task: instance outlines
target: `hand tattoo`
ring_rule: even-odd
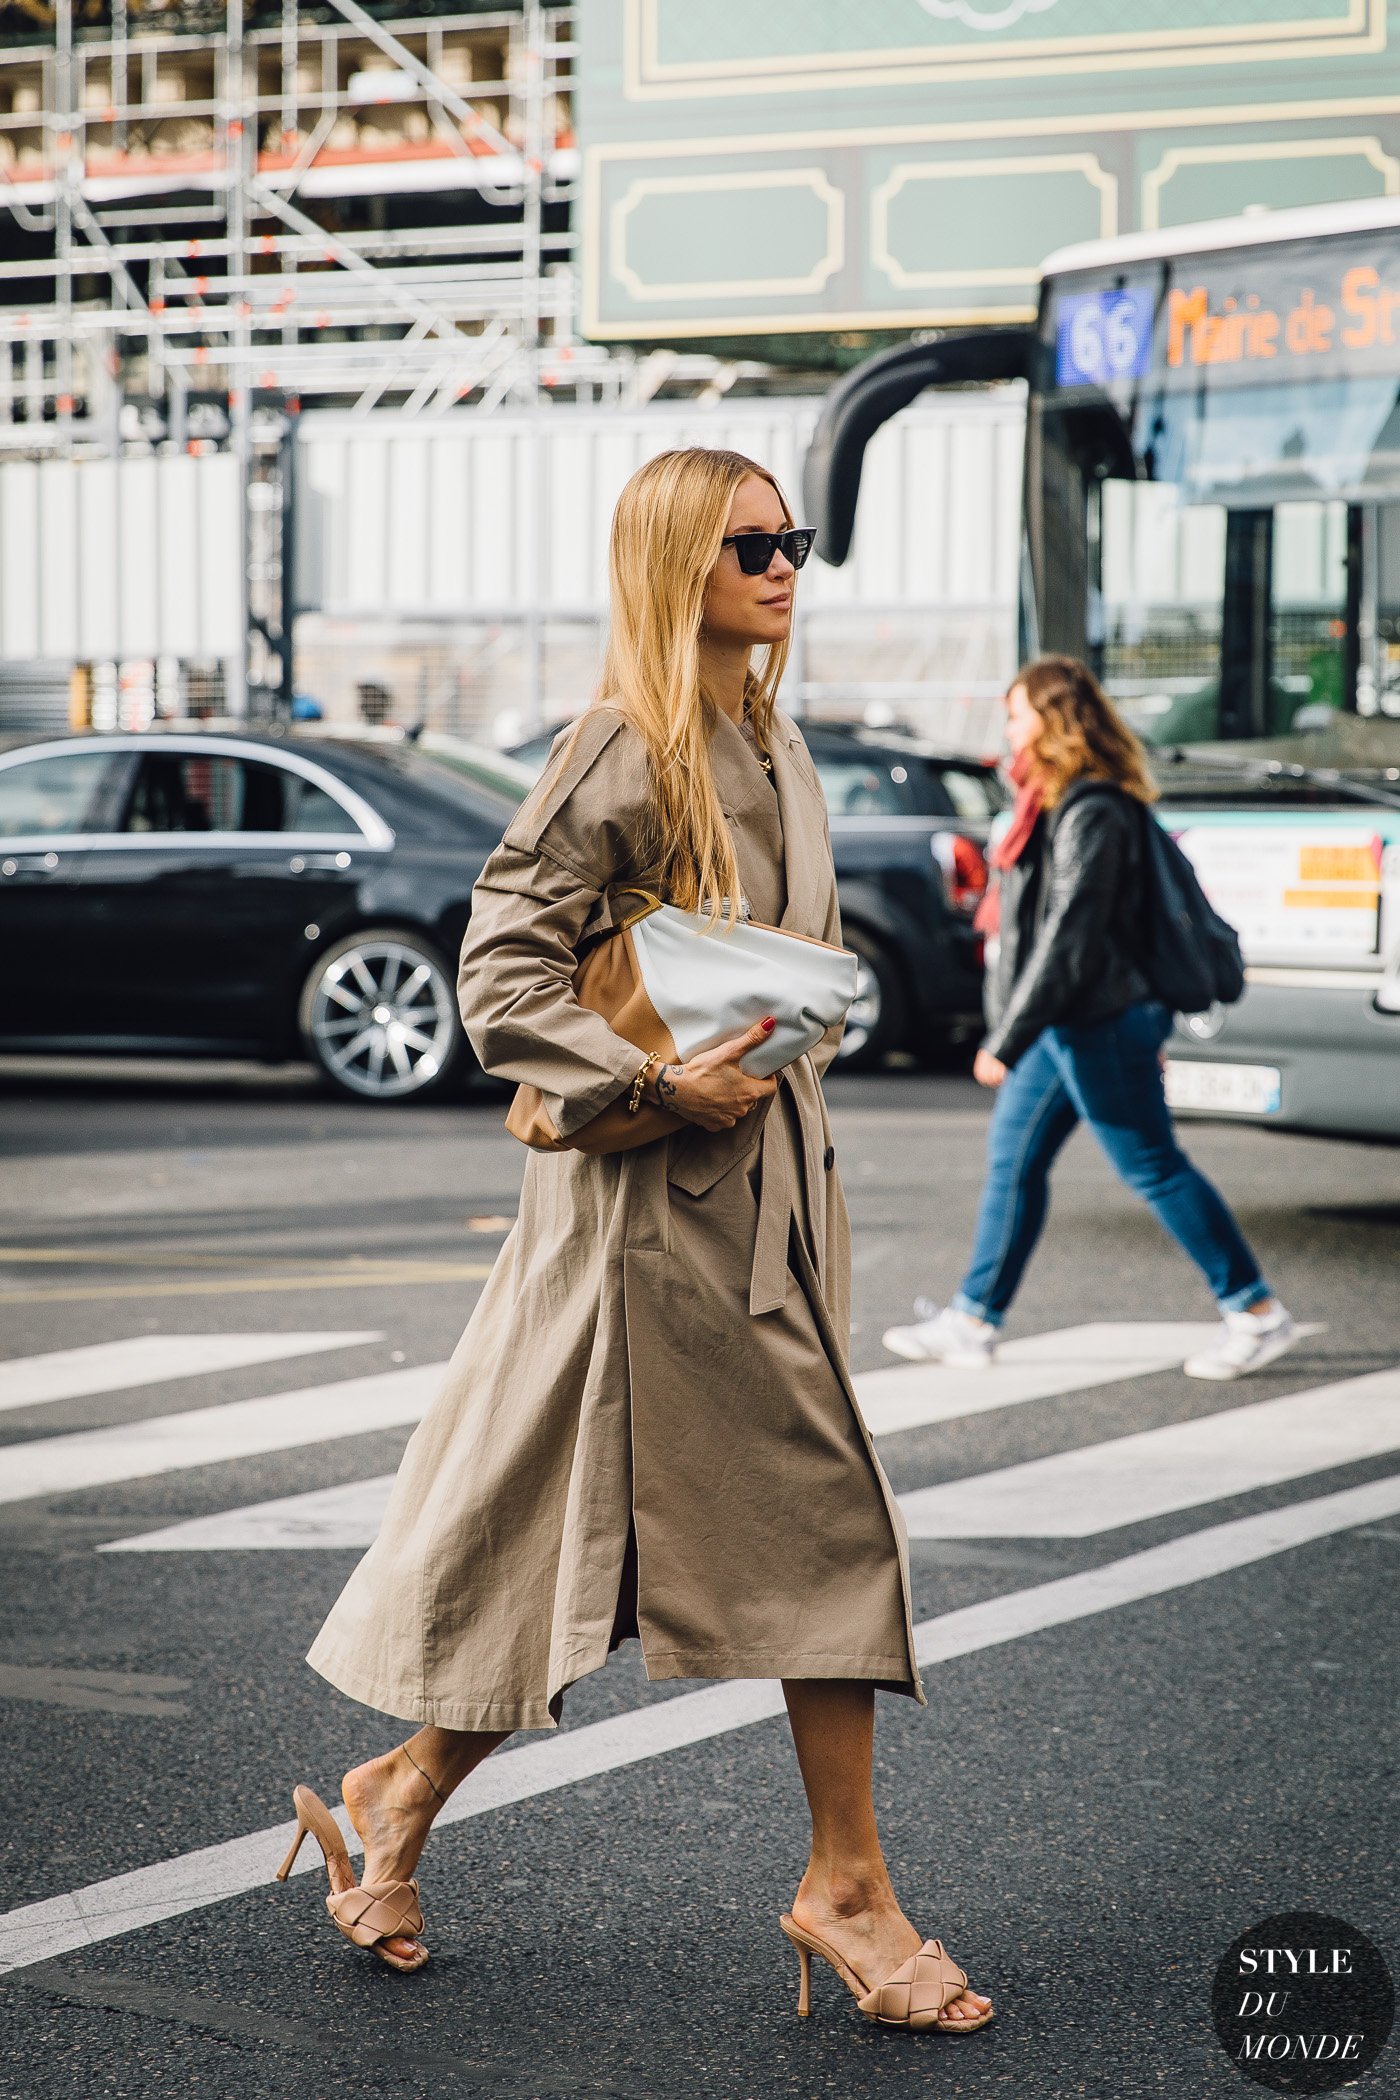
[[[683,1065],[662,1063],[656,1070],[654,1081],[656,1099],[659,1106],[667,1108],[673,1104],[676,1092],[676,1079],[670,1075],[679,1075],[683,1069]]]

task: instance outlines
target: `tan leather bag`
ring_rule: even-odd
[[[617,1035],[637,1046],[640,1059],[650,1051],[664,1062],[679,1062],[675,1041],[644,990],[629,928],[659,906],[660,900],[652,897],[588,950],[574,974],[573,985],[578,1004],[601,1015]],[[530,1084],[519,1085],[504,1123],[507,1130],[529,1148],[549,1151],[576,1150],[595,1155],[627,1150],[654,1141],[684,1127],[685,1119],[643,1100],[636,1114],[629,1113],[627,1095],[619,1098],[569,1137],[561,1137],[547,1112],[540,1090]]]

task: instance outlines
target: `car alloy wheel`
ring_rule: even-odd
[[[858,1058],[873,1038],[878,1037],[883,1011],[882,990],[878,976],[867,958],[861,954],[857,959],[856,992],[846,1017],[845,1028],[837,1055],[839,1062]]]
[[[856,994],[848,1013],[837,1057],[838,1066],[848,1071],[876,1069],[889,1051],[905,1048],[905,999],[897,965],[879,941],[859,927],[847,927],[844,944],[857,958]]]
[[[301,1026],[308,1049],[332,1083],[354,1095],[371,1100],[396,1101],[438,1090],[459,1059],[462,1040],[454,996],[443,965],[433,951],[411,935],[372,930],[337,944],[318,960],[302,995]]]

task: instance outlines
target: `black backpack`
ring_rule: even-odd
[[[1144,941],[1143,968],[1155,998],[1173,1012],[1198,1013],[1215,1003],[1234,1004],[1242,995],[1245,982],[1244,963],[1237,933],[1210,905],[1187,855],[1144,805]]]

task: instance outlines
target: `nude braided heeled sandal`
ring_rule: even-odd
[[[384,1943],[394,1937],[418,1938],[424,1923],[416,1880],[357,1885],[326,1897],[326,1907],[338,1930],[356,1947],[372,1952],[389,1967],[407,1974],[419,1970],[429,1958],[429,1949],[420,1942],[417,1955],[407,1958],[391,1952]],[[289,1853],[274,1877],[285,1882],[308,1832],[315,1837],[323,1853],[329,1881],[331,1865],[344,1865],[348,1873],[353,1871],[340,1829],[320,1798],[308,1787],[299,1784],[292,1794],[298,1825]]]
[[[859,2011],[870,2021],[920,2031],[932,2028],[949,2035],[974,2032],[991,2022],[994,2009],[955,2020],[944,2016],[944,2008],[969,1987],[966,1973],[949,1957],[940,1940],[930,1939],[878,1985],[870,1988],[831,1945],[797,1925],[789,1913],[780,1918],[780,1928],[796,1949],[800,1962],[799,2017],[811,2015],[810,1973],[813,1952],[829,1963],[856,1998]]]

